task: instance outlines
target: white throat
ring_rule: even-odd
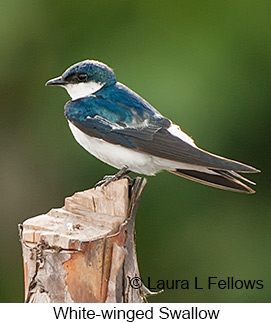
[[[88,96],[96,92],[102,88],[104,84],[103,83],[89,82],[85,82],[87,83],[82,82],[82,83],[73,84],[69,84],[62,86],[65,88],[72,99],[73,100],[74,100]]]

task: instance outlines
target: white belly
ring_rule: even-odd
[[[97,158],[110,165],[120,170],[124,166],[128,166],[130,170],[139,173],[147,175],[153,175],[162,169],[156,166],[154,162],[152,156],[142,153],[136,152],[131,149],[125,148],[119,145],[111,144],[101,139],[91,137],[85,134],[70,122],[69,123],[70,128],[77,142],[90,153]]]
[[[201,167],[168,160],[159,157],[153,156],[143,153],[137,152],[131,149],[123,147],[119,145],[112,144],[100,139],[88,136],[80,130],[69,121],[68,122],[71,130],[77,142],[85,149],[97,158],[110,165],[120,170],[124,166],[128,166],[129,170],[140,174],[149,175],[154,175],[158,172],[162,170],[166,170],[170,171],[178,168],[183,169],[195,169],[199,170]]]

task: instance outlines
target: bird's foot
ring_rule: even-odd
[[[127,175],[123,175],[122,177],[117,177],[114,175],[106,175],[108,176],[104,176],[104,178],[95,184],[94,187],[96,187],[100,186],[104,187],[111,183],[111,182],[116,181],[120,179],[124,178],[128,179],[129,185],[132,185],[134,181],[134,180]]]
[[[133,179],[131,179],[127,174],[131,171],[129,171],[127,166],[124,166],[121,170],[114,175],[110,175],[104,176],[104,178],[98,182],[96,183],[94,187],[102,186],[103,187],[107,186],[110,183],[114,181],[116,181],[120,179],[124,178],[128,179],[129,183],[129,185],[132,185],[133,183]]]

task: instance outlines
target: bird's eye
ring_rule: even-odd
[[[85,73],[81,73],[77,75],[78,80],[82,82],[87,81],[88,77],[89,76]]]

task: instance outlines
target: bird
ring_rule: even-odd
[[[151,177],[163,170],[197,182],[218,188],[237,192],[252,193],[256,192],[248,184],[256,184],[238,173],[257,173],[261,171],[248,165],[210,153],[198,147],[190,136],[183,132],[180,126],[165,117],[147,101],[125,85],[118,82],[114,70],[102,62],[87,59],[71,66],[60,76],[47,81],[46,86],[60,86],[66,89],[72,99],[65,104],[64,113],[72,133],[77,142],[92,155],[119,170],[115,175],[106,177],[100,184],[106,185],[110,182],[126,176],[130,171]]]

